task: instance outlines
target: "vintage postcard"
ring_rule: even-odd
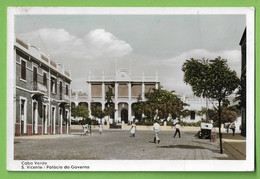
[[[7,170],[12,171],[254,171],[255,146],[254,115],[254,8],[147,8],[55,7],[8,7],[8,72],[7,163]]]

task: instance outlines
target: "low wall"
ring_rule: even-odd
[[[191,131],[196,132],[200,131],[200,127],[185,126],[181,126],[180,129],[182,131]],[[137,125],[136,124],[136,129],[142,131],[151,131],[153,130],[153,126]],[[175,131],[175,127],[173,126],[160,126],[161,131]],[[82,127],[82,125],[71,125],[71,130],[83,130]],[[131,126],[131,125],[126,124],[122,124],[122,129],[116,129],[119,130],[130,130]],[[99,129],[99,125],[91,125],[91,127],[93,130],[97,130]],[[103,130],[107,130],[110,129],[109,123],[108,125],[103,125]],[[213,131],[218,133],[218,128],[214,128]],[[223,128],[220,130],[224,133],[227,131]]]
[[[82,125],[71,125],[71,130],[83,130],[83,129]],[[97,129],[98,130],[99,129],[99,125],[91,125],[91,129],[95,129],[93,130]],[[103,125],[103,130],[109,129],[110,128],[109,125]]]

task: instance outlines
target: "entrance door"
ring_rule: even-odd
[[[127,123],[128,125],[128,110],[126,109],[122,109],[121,112],[121,121],[124,121],[126,125]]]
[[[43,105],[43,134],[47,134],[47,105]]]
[[[60,129],[60,134],[62,134],[62,130],[63,116],[63,109],[61,107],[59,111],[60,113],[60,127],[59,125]]]
[[[51,134],[55,134],[55,119],[56,111],[55,107],[52,107],[51,120]]]
[[[32,125],[32,132],[33,134],[37,134],[38,119],[38,114],[37,105],[38,107],[37,102],[33,102],[33,110]]]
[[[68,110],[66,110],[65,113],[65,131],[66,129],[65,133],[68,134]]]
[[[27,104],[26,100],[22,99],[21,98],[20,105],[20,111],[21,109],[20,114],[20,122],[21,126],[20,124],[21,128],[19,129],[21,129],[20,133],[22,134],[26,133],[27,114],[26,110],[27,108]]]

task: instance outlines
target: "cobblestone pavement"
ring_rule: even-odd
[[[78,133],[73,133],[69,135],[55,135],[55,137],[51,136],[25,137],[16,137],[14,141],[14,156],[15,160],[122,160],[154,160],[152,159],[161,160],[231,160],[235,159],[228,151],[224,150],[224,154],[219,154],[219,144],[216,142],[211,142],[207,139],[199,139],[196,137],[194,132],[181,132],[181,138],[173,138],[173,132],[162,131],[159,135],[161,142],[158,144],[153,143],[153,131],[137,131],[136,137],[130,137],[129,131],[117,130],[106,130],[100,135],[97,131],[93,131],[93,135],[82,136]]]

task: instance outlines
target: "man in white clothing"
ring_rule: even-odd
[[[158,142],[159,144],[160,142],[159,136],[160,126],[157,122],[158,121],[156,121],[153,126],[154,134],[154,142],[155,144],[157,140]]]
[[[179,134],[179,138],[181,138],[180,135],[180,124],[178,122],[175,126],[176,132],[175,130],[174,139],[177,133]]]

